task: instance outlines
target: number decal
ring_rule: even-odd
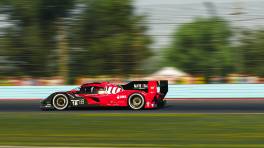
[[[82,100],[71,100],[73,105],[74,106],[78,106],[80,104],[84,104],[84,99],[80,99]]]

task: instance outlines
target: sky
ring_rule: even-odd
[[[171,36],[176,30],[179,26],[183,24],[191,21],[197,17],[207,17],[212,16],[212,11],[216,15],[222,17],[230,22],[231,22],[231,26],[235,28],[238,27],[253,28],[251,29],[259,28],[263,27],[264,21],[264,0],[135,0],[134,5],[138,14],[147,16],[147,25],[149,29],[147,33],[152,36],[154,42],[152,48],[158,52],[160,49],[168,47],[170,45],[172,37]],[[205,2],[211,2],[215,8],[210,10],[206,6]]]

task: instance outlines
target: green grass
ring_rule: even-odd
[[[130,114],[126,113],[118,114],[94,114],[63,112],[54,112],[32,113],[20,112],[22,113],[0,113],[0,145],[41,146],[76,146],[123,147],[196,147],[205,148],[209,147],[222,148],[264,147],[264,115],[260,114]]]

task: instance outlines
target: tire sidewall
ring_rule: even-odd
[[[130,109],[137,110],[143,109],[145,105],[145,100],[143,96],[144,95],[142,95],[138,93],[133,93],[133,94],[129,96],[128,101],[128,105]],[[131,105],[131,99],[134,99],[132,98],[136,96],[139,96],[142,100],[143,103],[142,104],[139,108],[133,108],[133,105]]]
[[[53,107],[57,110],[64,110],[68,107],[69,103],[68,97],[64,94],[58,94],[54,95],[54,96],[52,100],[52,103]],[[63,96],[64,97],[66,101],[66,105],[64,107],[60,108],[59,109],[55,103],[56,98],[60,96]]]

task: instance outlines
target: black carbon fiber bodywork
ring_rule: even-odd
[[[52,103],[54,96],[58,94],[62,94],[66,95],[68,100],[69,100],[69,103],[67,108],[84,107],[88,106],[88,102],[84,98],[80,97],[76,97],[75,94],[64,92],[55,92],[50,95],[45,99],[41,101],[41,105],[40,108],[44,110],[47,109],[54,109],[53,103]]]

